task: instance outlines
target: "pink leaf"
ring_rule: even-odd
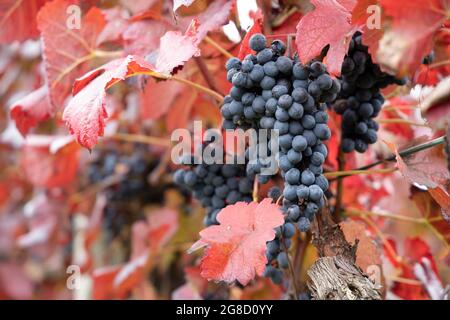
[[[405,2],[392,0],[382,0],[380,3],[386,16],[392,18],[390,27],[385,33],[380,42],[380,46],[377,54],[378,62],[387,69],[397,73],[399,75],[413,75],[421,63],[423,57],[432,50],[435,39],[435,35],[442,25],[448,18],[449,2],[445,0],[410,0]]]
[[[37,18],[42,37],[47,84],[49,88],[50,95],[50,99],[55,111],[62,107],[71,90],[73,82],[76,78],[82,75],[89,70],[87,64],[95,49],[98,35],[102,30],[105,24],[105,20],[101,11],[94,7],[84,16],[80,25],[82,29],[69,29],[66,24],[68,18],[66,11],[68,6],[79,2],[70,0],[56,0],[46,4],[40,11]]]
[[[209,5],[207,9],[198,16],[198,20],[200,24],[197,37],[200,41],[206,36],[208,32],[216,30],[228,22],[228,18],[235,1],[223,0],[216,0]]]
[[[173,102],[181,92],[184,87],[179,83],[168,81],[158,81],[153,79],[149,79],[144,89],[140,95],[140,100],[141,104],[140,109],[142,115],[144,119],[158,119],[162,116],[167,113],[169,109],[173,106]]]
[[[46,86],[42,86],[42,87],[30,93],[15,103],[10,107],[11,117],[16,121],[16,126],[22,135],[25,136],[31,128],[35,127],[38,123],[45,120],[49,117],[51,108],[48,98],[48,90]]]
[[[145,56],[158,48],[160,39],[164,34],[166,30],[166,27],[163,22],[158,21],[154,20],[140,20],[130,24],[123,33],[124,47],[126,53],[141,56]]]
[[[24,173],[28,180],[35,186],[50,187],[57,187],[64,186],[72,182],[75,177],[78,167],[78,154],[79,148],[71,136],[51,136],[29,135],[22,150],[21,164]]]
[[[319,55],[325,46],[330,45],[325,62],[329,72],[335,75],[340,75],[341,65],[347,51],[352,35],[356,29],[351,24],[351,12],[335,0],[312,0],[311,3],[316,7],[313,11],[306,14],[300,21],[297,27],[296,43],[300,59],[302,63],[306,63]],[[349,6],[348,0],[344,6]]]
[[[201,262],[202,276],[211,280],[219,280],[230,283],[237,279],[244,286],[257,275],[262,275],[267,261],[265,254],[267,241],[273,240],[275,236],[274,228],[283,224],[284,219],[277,205],[271,203],[271,199],[265,199],[260,203],[253,202],[248,204],[241,202],[228,206],[220,211],[216,218],[221,225],[207,227],[200,232],[201,239],[194,244],[191,249],[207,245],[207,248]]]
[[[97,45],[99,45],[107,42],[118,41],[122,38],[124,33],[128,26],[128,22],[129,16],[128,12],[124,9],[119,7],[115,7],[108,9],[103,9],[102,12],[104,16],[106,23],[103,29],[100,33],[97,38]]]
[[[156,60],[156,70],[164,74],[171,74],[175,68],[184,65],[184,63],[194,56],[200,56],[200,50],[198,47],[198,40],[197,36],[198,30],[198,21],[194,19],[184,35],[178,31],[168,31],[160,40],[159,54]]]
[[[39,34],[36,23],[36,17],[37,13],[47,0],[29,0],[25,1],[13,0],[0,0],[0,27],[1,31],[0,36],[0,44],[6,44],[15,41],[23,41],[29,38],[37,37]]]
[[[105,105],[106,90],[116,82],[123,80],[127,77],[140,72],[150,71],[154,68],[144,60],[133,56],[127,56],[126,58],[116,59],[96,69],[76,80],[73,91],[75,95],[70,101],[63,114],[63,119],[66,123],[71,133],[75,135],[78,142],[83,146],[90,149],[97,143],[98,137],[103,135],[105,121],[108,116]]]

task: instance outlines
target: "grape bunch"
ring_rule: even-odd
[[[368,47],[361,43],[361,32],[356,32],[351,41],[348,52],[342,64],[340,81],[341,85],[341,91],[339,96],[333,107],[336,112],[342,116],[342,150],[347,153],[355,150],[363,154],[367,149],[369,144],[374,144],[377,140],[377,132],[379,128],[378,123],[373,119],[379,114],[385,99],[379,90],[391,84],[396,84],[401,85],[405,84],[405,79],[396,79],[395,77],[381,71],[380,66],[372,61],[370,54],[368,52]]]
[[[307,231],[316,212],[324,206],[324,193],[328,188],[328,181],[324,176],[322,166],[328,153],[323,141],[330,138],[331,132],[327,125],[328,117],[326,104],[336,100],[340,90],[339,80],[332,79],[321,62],[315,61],[308,65],[301,64],[297,58],[292,59],[284,55],[286,48],[282,41],[275,39],[268,48],[265,37],[261,34],[255,34],[250,38],[249,45],[256,54],[249,54],[241,61],[236,58],[229,59],[226,65],[228,79],[233,85],[229,94],[225,98],[221,111],[224,118],[223,125],[224,129],[233,129],[237,128],[272,129],[278,130],[280,146],[278,163],[284,183],[283,191],[276,187],[270,190],[269,197],[276,198],[283,194],[282,210],[285,217],[285,224],[276,231],[276,238],[268,244],[266,254],[269,262],[265,271],[266,276],[270,277],[276,283],[281,283],[283,274],[279,267],[288,268],[288,261],[286,253],[291,244],[291,239],[297,228],[301,231]],[[259,167],[248,163],[247,174],[257,175]],[[259,175],[260,182],[269,180],[269,176]]]
[[[113,239],[122,234],[125,229],[130,226],[134,221],[144,218],[140,209],[151,203],[160,203],[164,196],[165,191],[175,186],[172,184],[166,184],[150,185],[148,177],[158,164],[158,159],[152,157],[144,145],[135,145],[130,154],[123,152],[119,152],[116,144],[101,150],[96,150],[93,156],[94,160],[89,163],[86,183],[89,185],[101,182],[117,174],[121,174],[124,176],[118,182],[107,187],[104,191],[107,198],[107,203],[104,209],[104,227],[108,232],[108,236]]]
[[[253,179],[246,176],[246,168],[244,164],[197,164],[183,169],[178,169],[174,174],[174,182],[180,186],[187,189],[192,192],[193,197],[198,200],[208,210],[203,223],[208,226],[218,223],[216,219],[218,212],[223,208],[228,205],[234,204],[239,201],[252,202]]]

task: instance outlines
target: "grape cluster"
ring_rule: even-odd
[[[342,150],[347,153],[355,150],[361,153],[366,151],[369,144],[374,144],[377,140],[377,133],[379,126],[377,122],[373,119],[378,115],[384,102],[384,97],[379,90],[391,84],[396,84],[401,85],[405,84],[405,79],[396,79],[395,77],[381,71],[379,65],[373,62],[368,51],[368,47],[362,44],[361,39],[361,33],[357,32],[354,35],[350,43],[348,52],[342,64],[340,81],[341,85],[341,91],[339,96],[333,107],[336,112],[342,115]]]
[[[158,159],[153,158],[144,145],[136,145],[131,154],[117,151],[118,147],[114,145],[101,150],[96,150],[93,156],[94,160],[88,164],[87,185],[98,183],[117,174],[123,174],[123,177],[118,182],[107,187],[104,191],[107,198],[107,203],[104,209],[104,227],[108,232],[109,237],[113,239],[122,234],[124,230],[128,227],[135,221],[143,217],[140,209],[146,205],[152,203],[160,203],[164,196],[165,191],[175,186],[172,184],[159,184],[155,186],[150,185],[148,178],[149,175],[158,164]]]
[[[244,164],[197,164],[176,171],[173,177],[175,183],[191,191],[194,198],[200,201],[203,207],[207,208],[207,214],[204,220],[204,225],[209,226],[218,223],[216,219],[218,212],[223,208],[228,205],[234,204],[239,201],[252,202],[253,179],[246,176],[246,168]]]
[[[236,58],[229,59],[226,65],[228,79],[233,85],[229,94],[225,98],[221,111],[224,118],[223,127],[227,129],[241,128],[270,129],[278,130],[280,147],[278,164],[284,181],[284,191],[272,187],[268,196],[274,198],[280,195],[284,196],[282,208],[285,218],[285,224],[276,230],[277,234],[275,239],[268,243],[266,254],[269,262],[265,271],[266,276],[270,277],[276,284],[281,282],[283,272],[277,267],[288,268],[288,262],[286,251],[291,245],[291,238],[295,233],[297,228],[301,231],[308,230],[315,213],[324,205],[324,193],[328,188],[328,181],[323,175],[322,166],[327,155],[327,148],[322,142],[330,138],[330,131],[327,125],[328,118],[326,104],[336,100],[340,90],[340,82],[332,79],[321,62],[315,61],[308,65],[301,64],[296,58],[292,59],[284,55],[286,48],[282,41],[276,40],[267,48],[265,36],[257,33],[250,38],[249,46],[257,53],[248,55],[241,61]],[[247,164],[247,173],[252,174],[258,173],[258,165],[256,169]],[[264,183],[271,177],[259,175],[260,181],[263,176]]]

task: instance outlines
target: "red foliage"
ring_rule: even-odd
[[[22,135],[25,136],[31,128],[35,127],[38,123],[47,119],[50,115],[51,111],[51,107],[48,98],[48,90],[46,86],[44,86],[30,93],[26,96],[20,100],[14,103],[10,108],[11,116],[16,122],[16,126]]]
[[[33,135],[29,136],[22,151],[22,158],[21,163],[24,173],[27,178],[33,185],[50,188],[64,186],[69,184],[74,180],[78,167],[78,154],[79,148],[77,144],[73,141],[72,137],[42,136]]]
[[[354,1],[339,2],[335,0],[315,0],[311,3],[315,6],[315,10],[307,14],[301,19],[297,27],[296,44],[300,59],[305,64],[315,57],[319,55],[324,47],[330,45],[325,63],[329,72],[335,75],[339,75],[341,70],[341,65],[348,48],[351,38],[356,29],[351,24],[351,11]]]
[[[8,0],[0,0],[0,27],[2,31],[0,35],[0,43],[5,44],[17,41],[23,41],[31,38],[35,38],[39,36],[39,34],[36,23],[36,15],[47,0],[30,0],[26,1]]]
[[[78,2],[67,0],[57,0],[48,3],[39,11],[38,18],[38,24],[43,41],[46,73],[46,80],[50,95],[50,99],[54,107],[52,111],[60,110],[64,106],[64,102],[69,94],[71,90],[74,80],[88,71],[90,67],[87,63],[95,53],[97,37],[105,26],[105,20],[101,11],[94,7],[85,15],[80,23],[80,29],[67,29],[67,17],[66,10],[69,5]]]
[[[220,225],[208,227],[200,232],[201,239],[191,247],[191,250],[207,245],[207,249],[201,263],[202,272],[202,276],[208,279],[215,280],[220,280],[231,283],[236,280],[245,285],[257,275],[261,276],[264,270],[267,259],[265,255],[266,247],[266,242],[272,240],[275,236],[275,232],[273,229],[279,226],[283,223],[283,218],[277,206],[271,203],[271,199],[264,199],[260,204],[252,202],[251,204],[240,203],[228,206],[220,211],[217,218]]]

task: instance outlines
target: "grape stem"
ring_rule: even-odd
[[[323,175],[327,178],[335,178],[341,176],[346,176],[364,174],[386,174],[391,173],[397,170],[397,168],[387,168],[383,169],[363,170],[347,170],[341,171],[327,172]]]
[[[400,157],[405,157],[426,149],[431,148],[444,143],[445,141],[445,135],[444,135],[437,138],[423,143],[415,146],[410,147],[400,151],[399,152]],[[394,154],[390,156],[378,161],[372,163],[365,166],[360,167],[349,171],[360,171],[367,170],[378,165],[382,164],[386,162],[395,161],[396,157]],[[337,180],[341,180],[346,177],[353,175],[351,174],[344,174],[334,178],[328,180],[331,181]]]
[[[203,40],[212,46],[216,49],[222,54],[226,57],[229,58],[235,57],[233,55],[221,46],[211,38],[208,36],[206,36]]]

